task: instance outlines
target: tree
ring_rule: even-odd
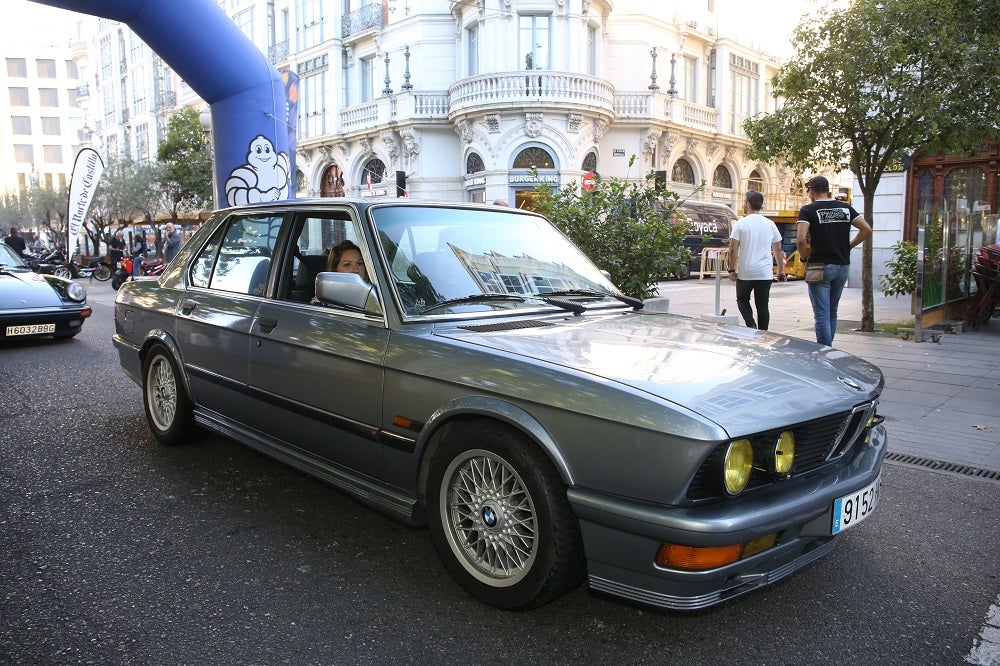
[[[151,224],[160,208],[158,201],[159,166],[155,164],[140,164],[127,155],[114,155],[109,158],[94,198],[88,219],[84,221],[83,230],[97,247],[100,240],[110,240],[111,228],[116,227],[123,228],[131,225],[137,216],[141,215]]]
[[[212,202],[213,173],[210,146],[196,110],[188,106],[177,111],[170,117],[166,136],[158,149],[158,159],[164,170],[162,184],[172,220],[176,222],[180,211],[199,211]]]
[[[26,190],[20,191],[8,191],[0,197],[0,226],[5,232],[13,225],[22,230],[33,228],[47,235],[50,241],[61,246],[65,246],[68,226],[67,217],[67,204],[68,194],[65,187],[57,191],[48,186],[41,186],[36,183]]]
[[[994,65],[1000,49],[1000,0],[856,0],[849,8],[802,21],[791,39],[796,53],[773,80],[773,95],[784,103],[775,113],[745,121],[744,128],[753,144],[747,155],[752,159],[783,162],[798,171],[825,166],[852,170],[863,194],[863,214],[875,227],[873,199],[882,175],[918,149],[961,153],[1000,133],[1000,69]],[[870,240],[864,244],[862,256],[862,331],[874,331],[872,252]]]
[[[536,209],[548,218],[579,247],[600,268],[609,272],[612,281],[627,295],[644,299],[656,294],[655,284],[664,276],[690,261],[690,251],[683,246],[683,239],[690,226],[686,221],[676,219],[674,212],[680,201],[678,194],[657,189],[654,172],[650,172],[640,183],[614,178],[608,180],[598,179],[594,191],[581,193],[575,182],[558,191],[544,184],[537,187]]]

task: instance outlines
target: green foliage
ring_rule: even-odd
[[[168,200],[168,206],[175,221],[180,210],[191,211],[199,210],[210,204],[212,197],[212,169],[211,150],[197,111],[189,106],[178,110],[170,117],[166,136],[159,146],[157,157],[163,168],[162,186]]]
[[[753,144],[750,159],[779,160],[797,168],[830,164],[851,169],[858,177],[863,189],[875,185],[886,168],[907,153],[926,148],[960,152],[994,136],[1000,123],[1000,108],[994,102],[1000,92],[1000,71],[993,62],[1000,46],[1000,28],[997,24],[998,3],[967,0],[858,0],[843,10],[825,11],[822,17],[803,20],[791,39],[796,53],[773,80],[773,94],[785,101],[776,113],[746,121],[745,129]]]
[[[547,217],[601,268],[609,273],[613,282],[627,295],[642,299],[656,295],[656,283],[664,276],[675,271],[690,260],[690,251],[681,244],[690,224],[684,221],[675,221],[674,212],[680,201],[678,194],[655,189],[655,174],[651,171],[642,182],[631,182],[616,178],[598,180],[594,191],[581,193],[575,182],[558,191],[545,184],[538,186],[537,210]]]
[[[882,285],[881,290],[885,296],[894,296],[910,294],[916,289],[917,260],[917,243],[909,241],[899,241],[893,245],[893,259],[885,263],[890,272],[879,276]]]
[[[794,169],[849,168],[856,176],[864,198],[863,215],[873,224],[874,195],[883,173],[917,150],[963,153],[994,137],[1000,124],[1000,69],[994,64],[1000,48],[1000,2],[992,0],[856,0],[841,10],[824,9],[821,15],[805,18],[791,38],[795,53],[772,81],[774,96],[784,101],[775,113],[745,121],[744,129],[753,146],[747,153],[749,159],[785,163]],[[873,331],[871,243],[863,249],[862,288],[862,331]]]

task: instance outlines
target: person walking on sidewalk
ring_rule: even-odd
[[[808,291],[814,316],[816,341],[820,344],[830,346],[836,333],[839,302],[849,274],[850,250],[867,240],[873,234],[869,222],[848,204],[831,198],[827,178],[815,175],[804,185],[811,202],[800,209],[797,224],[796,244],[799,255],[807,265],[807,273],[810,265],[822,264],[822,278],[818,281],[808,283]],[[854,237],[850,236],[852,226],[858,230]]]
[[[770,322],[769,305],[769,292],[774,279],[772,255],[777,261],[777,280],[782,283],[786,278],[784,271],[784,256],[781,245],[782,237],[775,223],[760,213],[765,199],[759,191],[749,190],[746,195],[743,208],[745,216],[736,222],[731,231],[729,246],[730,263],[736,270],[730,270],[730,279],[736,281],[736,295],[738,309],[747,327],[767,330]],[[757,312],[756,322],[750,300],[752,294]]]

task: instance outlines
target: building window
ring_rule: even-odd
[[[236,14],[232,19],[237,26],[249,40],[254,41],[254,7],[252,6],[247,9]]]
[[[592,76],[597,76],[597,61],[598,39],[598,32],[596,27],[592,26],[588,26],[587,31],[587,73]]]
[[[520,15],[519,20],[520,42],[524,68],[537,70],[546,69],[551,69],[550,44],[550,29],[551,17],[547,15]]]
[[[300,78],[300,91],[301,95],[300,112],[302,116],[300,124],[300,130],[303,138],[319,136],[326,134],[325,122],[326,118],[325,102],[326,98],[327,70],[323,69]]]
[[[54,164],[61,164],[63,161],[63,157],[62,146],[58,145],[45,145],[43,148],[43,159],[45,163]]]
[[[57,136],[61,134],[60,118],[56,117],[42,117],[41,122],[42,134],[50,136]]]
[[[34,154],[32,145],[24,144],[14,144],[14,152],[15,160],[17,163],[34,164]]]
[[[361,67],[360,79],[361,93],[361,103],[368,102],[373,100],[375,64],[375,56],[364,58],[360,60]]]
[[[65,63],[66,77],[70,79],[75,79],[79,78],[78,66],[76,62],[72,60],[66,60]]]
[[[485,165],[481,157],[478,153],[473,152],[468,155],[466,163],[466,174],[473,174],[485,171]]]
[[[39,78],[56,78],[57,75],[56,70],[56,64],[54,59],[39,59],[36,61],[37,73]]]
[[[38,92],[39,94],[39,102],[41,107],[58,107],[59,105],[58,90],[51,88],[39,88]]]
[[[11,106],[17,106],[24,107],[29,106],[29,95],[28,88],[24,87],[9,87],[9,102]]]
[[[585,172],[590,172],[597,173],[597,156],[595,152],[591,151],[585,157],[582,163],[582,170]]]
[[[467,76],[474,76],[478,74],[479,68],[478,64],[479,60],[479,43],[478,24],[474,25],[466,29],[467,45]]]
[[[748,179],[748,189],[753,189],[762,192],[764,191],[764,180],[760,173],[755,168],[751,173]]]
[[[366,189],[370,192],[373,186],[377,184],[382,183],[386,176],[387,172],[385,164],[378,158],[373,158],[365,164],[362,175],[362,188]]]
[[[67,89],[67,102],[69,107],[75,108],[79,108],[78,94],[80,89],[78,88]]]
[[[30,117],[24,116],[11,116],[12,128],[12,133],[16,135],[31,135],[32,133]]]
[[[18,77],[23,78],[27,77],[27,68],[26,59],[22,58],[6,58],[7,68],[7,75],[10,77]]]
[[[297,51],[305,50],[323,42],[323,2],[319,0],[296,0],[295,15],[299,21],[296,30]]]
[[[683,56],[682,71],[683,69],[682,95],[685,100],[693,103],[697,103],[697,75],[698,61],[695,57]]]
[[[550,153],[541,147],[528,147],[518,153],[513,162],[513,168],[518,169],[524,169],[541,168],[550,169],[555,168],[555,163]]]
[[[672,170],[671,180],[677,183],[689,184],[694,185],[695,181],[694,171],[689,161],[684,158],[679,158],[675,163]]]
[[[727,167],[721,164],[716,167],[713,176],[713,187],[716,187],[726,189],[733,189],[733,184],[731,174]]]

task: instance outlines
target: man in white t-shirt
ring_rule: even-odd
[[[730,236],[729,253],[730,265],[734,267],[730,272],[730,278],[736,282],[737,307],[747,327],[767,330],[769,323],[769,294],[774,278],[772,254],[777,263],[777,280],[782,283],[786,278],[784,271],[784,255],[781,245],[781,234],[773,221],[760,214],[764,201],[763,196],[759,191],[751,190],[746,195],[743,211],[746,215],[733,226]],[[757,312],[756,322],[750,302],[752,294]]]

